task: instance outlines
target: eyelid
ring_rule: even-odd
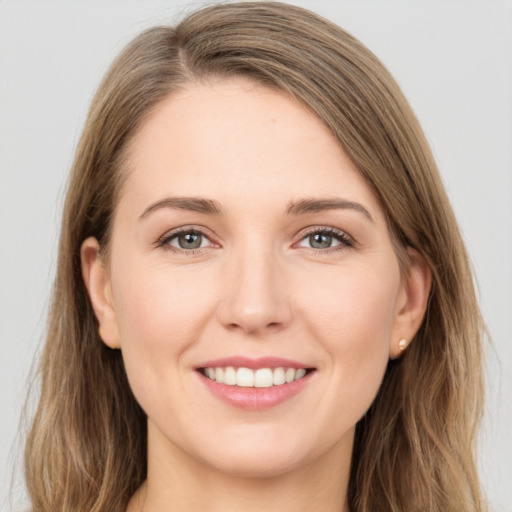
[[[192,255],[207,250],[212,247],[217,247],[220,245],[214,240],[216,238],[210,230],[203,226],[193,225],[183,225],[185,226],[180,226],[167,231],[156,240],[155,245],[157,247],[161,247],[167,250],[181,254]],[[210,241],[211,245],[207,247],[202,247],[195,249],[184,249],[172,246],[168,242],[181,234],[191,232],[198,233]]]
[[[327,234],[337,239],[341,243],[337,246],[324,249],[309,248],[305,247],[305,249],[309,249],[319,253],[325,253],[344,249],[354,247],[356,243],[352,236],[351,236],[344,231],[330,226],[313,226],[306,228],[297,234],[298,241],[293,245],[297,245],[307,237],[317,233]]]
[[[155,243],[155,247],[160,247],[180,254],[193,255],[207,250],[211,248],[220,247],[220,244],[216,241],[216,237],[209,229],[204,226],[196,225],[184,225],[166,231]],[[326,253],[341,250],[355,246],[356,243],[353,237],[342,230],[329,226],[316,225],[305,228],[296,235],[297,241],[292,245],[295,247],[307,237],[313,234],[318,233],[327,234],[334,237],[340,242],[339,245],[324,249],[309,248],[303,247],[319,253]],[[183,249],[169,245],[170,240],[184,233],[193,232],[200,234],[209,240],[211,245],[194,249]]]

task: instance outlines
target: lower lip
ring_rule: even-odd
[[[273,386],[265,388],[247,387],[234,386],[218,383],[206,377],[198,372],[200,379],[208,389],[214,396],[231,405],[240,409],[252,411],[257,411],[271,408],[293,397],[302,391],[309,382],[314,372],[309,373],[299,380],[277,386]]]

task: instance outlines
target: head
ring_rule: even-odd
[[[301,107],[343,151],[360,185],[370,191],[385,224],[400,278],[406,279],[415,265],[428,274],[428,306],[415,323],[406,353],[398,359],[400,336],[391,340],[377,396],[356,426],[349,490],[350,510],[377,510],[384,502],[390,508],[463,510],[462,503],[479,500],[477,481],[470,449],[480,405],[480,323],[468,262],[460,235],[425,137],[400,90],[385,68],[369,50],[342,29],[300,8],[276,3],[244,3],[209,7],[189,16],[176,27],[158,27],[140,34],[116,59],[100,86],[93,101],[72,170],[63,221],[58,266],[47,344],[42,363],[43,394],[26,454],[31,493],[47,505],[121,508],[146,476],[146,418],[129,385],[121,352],[103,343],[110,333],[102,331],[82,277],[81,247],[85,240],[94,238],[107,271],[112,262],[115,218],[129,181],[136,146],[145,127],[169,101],[214,84],[236,83],[273,93]],[[57,451],[47,436],[59,431],[61,444]],[[57,502],[48,497],[59,493],[51,487],[69,489]],[[29,475],[48,474],[48,481],[38,484]],[[52,433],[41,428],[53,416]],[[423,483],[434,479],[438,485],[426,488]]]

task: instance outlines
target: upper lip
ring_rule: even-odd
[[[314,368],[312,366],[304,363],[289,359],[278,357],[268,356],[256,358],[251,358],[244,356],[231,356],[203,362],[197,366],[197,369],[201,368],[216,367],[229,367],[229,366],[237,368],[243,367],[255,370],[255,369],[266,368],[276,368],[280,367],[302,369]]]

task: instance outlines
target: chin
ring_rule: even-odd
[[[221,462],[217,461],[215,465],[216,469],[221,472],[228,475],[243,478],[266,478],[277,477],[293,471],[300,467],[305,462],[295,454],[269,454],[267,449],[267,453],[260,453],[252,456],[236,454],[228,454]]]
[[[209,465],[226,474],[242,477],[275,477],[291,472],[308,463],[321,454],[323,450],[318,450],[318,446],[309,447],[303,436],[290,436],[289,431],[285,437],[277,433],[268,431],[263,435],[251,435],[247,431],[236,436],[230,435],[231,441],[227,439],[217,439],[217,443],[207,451],[203,453],[201,458]]]

